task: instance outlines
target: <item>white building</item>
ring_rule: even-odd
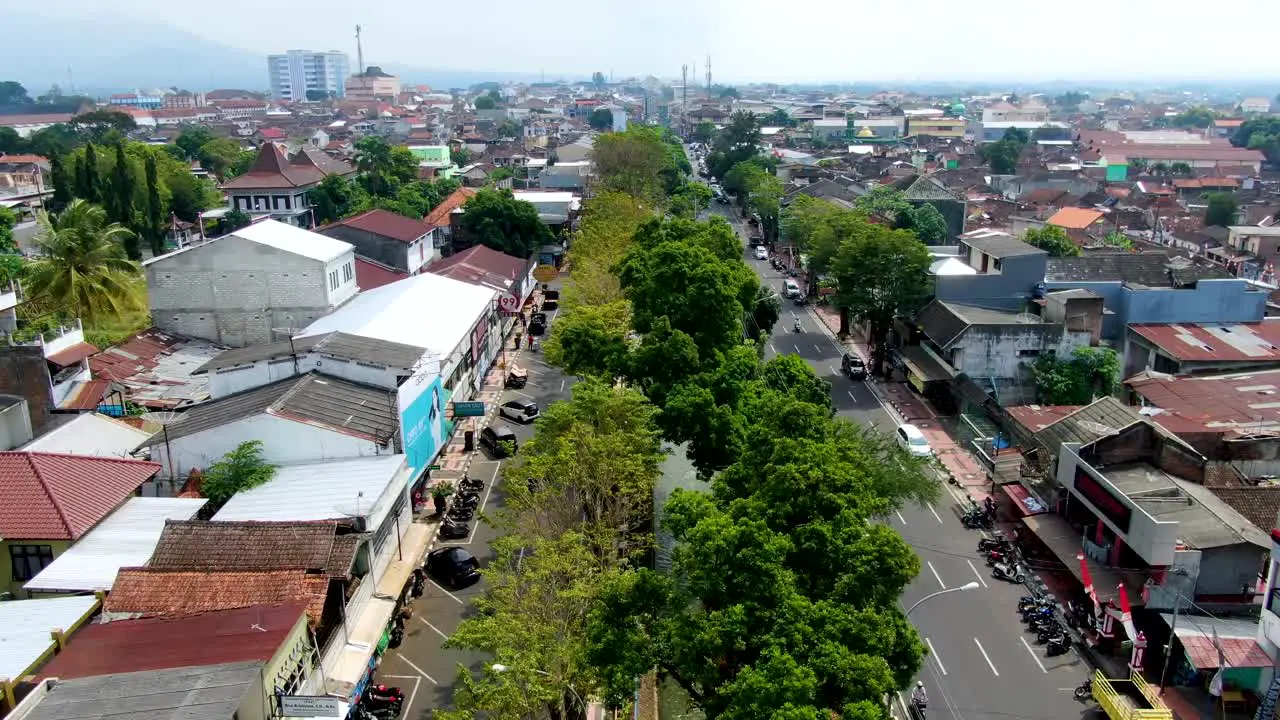
[[[306,101],[308,91],[329,93],[334,97],[344,97],[344,83],[349,74],[349,60],[346,54],[336,50],[317,52],[306,50],[290,50],[283,54],[271,54],[267,59],[270,87],[273,99],[290,101]]]
[[[157,328],[234,347],[268,343],[278,339],[278,329],[301,327],[346,302],[358,292],[354,269],[355,259],[353,245],[268,218],[231,234],[156,257],[144,263],[152,321]]]

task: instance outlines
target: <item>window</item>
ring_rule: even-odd
[[[1039,349],[1023,349],[1017,351],[1017,357],[1024,358],[1032,358],[1037,357],[1041,354]]]
[[[13,581],[22,582],[31,580],[43,569],[53,562],[53,555],[51,546],[45,545],[11,545],[10,549],[13,571]]]
[[[1280,588],[1274,588],[1271,591],[1267,600],[1266,606],[1269,611],[1274,614],[1280,616]]]
[[[343,266],[343,282],[346,283],[351,281],[353,277],[352,263],[348,263]]]
[[[335,290],[339,287],[338,272],[339,271],[335,270],[329,273],[329,282],[331,290]]]

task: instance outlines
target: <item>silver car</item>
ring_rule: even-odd
[[[539,409],[536,403],[514,400],[507,402],[500,406],[499,413],[501,417],[520,423],[525,424],[531,423],[536,420],[539,415]]]

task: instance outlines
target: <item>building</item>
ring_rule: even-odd
[[[0,588],[18,597],[27,596],[22,587],[129,498],[137,493],[140,486],[159,472],[160,465],[150,462],[30,452],[2,452],[0,456]]]
[[[419,161],[419,172],[421,176],[448,178],[458,169],[452,160],[449,145],[411,145],[407,148]]]
[[[987,229],[982,229],[959,235],[958,257],[937,260],[931,268],[935,297],[943,301],[981,305],[998,309],[1017,310],[1025,307],[1033,297],[1036,285],[1044,278],[1047,258],[1047,252],[1031,246],[1006,233]]]
[[[968,129],[968,121],[963,118],[929,117],[909,117],[907,121],[907,137],[930,137],[942,139],[963,139]]]
[[[1236,251],[1233,263],[1238,275],[1257,277],[1270,268],[1274,274],[1274,265],[1280,257],[1280,226],[1229,226],[1226,245]]]
[[[974,378],[1016,379],[1023,376],[1027,365],[1043,354],[1053,354],[1069,358],[1077,347],[1089,347],[1094,340],[1087,313],[1082,309],[1070,323],[1023,313],[998,310],[934,300],[920,312],[917,322],[927,342],[928,349],[956,373],[964,373]],[[1100,326],[1101,308],[1098,301],[1095,315]]]
[[[1023,131],[1037,140],[1069,140],[1071,136],[1071,126],[1065,123],[1055,122],[1023,120],[1013,121],[985,121],[981,123],[978,143],[988,143],[1001,141],[1008,130],[1013,129]]]
[[[345,82],[350,74],[348,55],[336,50],[317,52],[306,50],[290,50],[285,53],[268,55],[267,62],[270,88],[273,99],[296,102],[318,99],[324,97],[343,97],[345,93]]]
[[[370,66],[361,73],[350,75],[345,81],[345,98],[351,102],[373,102],[378,101],[391,102],[401,93],[401,84],[398,77],[385,73],[379,66]]]
[[[1123,377],[1130,377],[1145,370],[1172,375],[1201,375],[1262,370],[1280,367],[1280,321],[1264,320],[1256,323],[1129,324],[1124,343]]]
[[[0,647],[5,647],[5,652],[0,654],[0,715],[7,713],[13,718],[20,718],[24,715],[14,713],[19,688],[30,678],[47,659],[55,655],[64,645],[68,637],[90,621],[98,612],[100,605],[99,599],[91,595],[27,600],[11,600],[0,603]],[[21,706],[28,706],[31,702],[32,692]]]
[[[42,431],[53,410],[94,410],[106,391],[105,384],[96,385],[97,394],[84,394],[79,391],[94,380],[88,358],[98,352],[98,348],[86,342],[81,322],[77,320],[70,325],[46,329],[28,340],[18,340],[9,335],[0,346],[0,393],[16,395],[26,399],[31,416],[31,424],[35,434]]]
[[[344,177],[354,176],[355,168],[313,148],[305,147],[290,157],[275,143],[265,142],[253,164],[247,172],[229,180],[220,186],[229,198],[231,208],[258,218],[268,217],[299,227],[313,227],[314,221],[308,191],[316,187],[326,176],[334,174]]]
[[[565,190],[582,192],[585,188],[591,174],[592,166],[591,162],[587,160],[566,162],[545,166],[537,176],[538,187],[549,190]]]
[[[1239,103],[1238,108],[1241,113],[1246,114],[1262,114],[1269,113],[1271,109],[1271,102],[1268,98],[1262,97],[1246,98]]]
[[[353,246],[358,257],[371,259],[382,265],[399,271],[407,275],[417,274],[423,267],[437,258],[439,254],[432,237],[433,226],[422,220],[406,217],[386,210],[374,209],[317,229],[316,233],[349,243]]]
[[[998,102],[983,108],[982,117],[982,123],[1005,122],[1042,123],[1049,121],[1049,109],[1037,103],[1027,103],[1019,106],[1006,102]]]
[[[122,421],[98,413],[88,412],[79,415],[21,447],[23,451],[67,454],[72,455],[129,459],[137,446],[151,436],[151,432],[140,429]]]
[[[157,328],[234,347],[269,343],[342,305],[358,292],[354,271],[355,253],[350,244],[268,218],[230,234],[145,261],[150,313]]]

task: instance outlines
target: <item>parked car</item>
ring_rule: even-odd
[[[767,248],[762,245],[755,245],[754,255],[755,259],[760,260],[764,260],[768,259],[768,252]],[[753,245],[754,243],[754,237],[753,239]]]
[[[544,301],[548,300],[553,301],[558,301],[560,297],[560,293],[558,290],[550,289],[545,289],[543,292]]]
[[[482,429],[480,437],[480,445],[488,449],[495,458],[503,458],[515,454],[518,449],[518,443],[515,433],[510,427],[503,425],[491,425]]]
[[[852,353],[847,353],[843,355],[841,362],[841,371],[850,378],[856,380],[865,380],[867,377],[867,369],[863,360]]]
[[[897,427],[896,438],[899,445],[910,454],[917,457],[927,457],[932,455],[932,450],[927,439],[919,428],[912,424],[904,424]]]
[[[427,555],[426,564],[427,573],[452,588],[457,588],[472,584],[480,579],[479,563],[473,554],[464,548],[456,546],[448,546],[432,551]]]
[[[533,422],[539,415],[539,408],[536,403],[517,400],[513,400],[507,402],[500,406],[499,413],[501,417],[525,424]]]
[[[541,305],[541,308],[546,311],[552,311],[558,309],[558,300],[554,299],[544,299]]]

